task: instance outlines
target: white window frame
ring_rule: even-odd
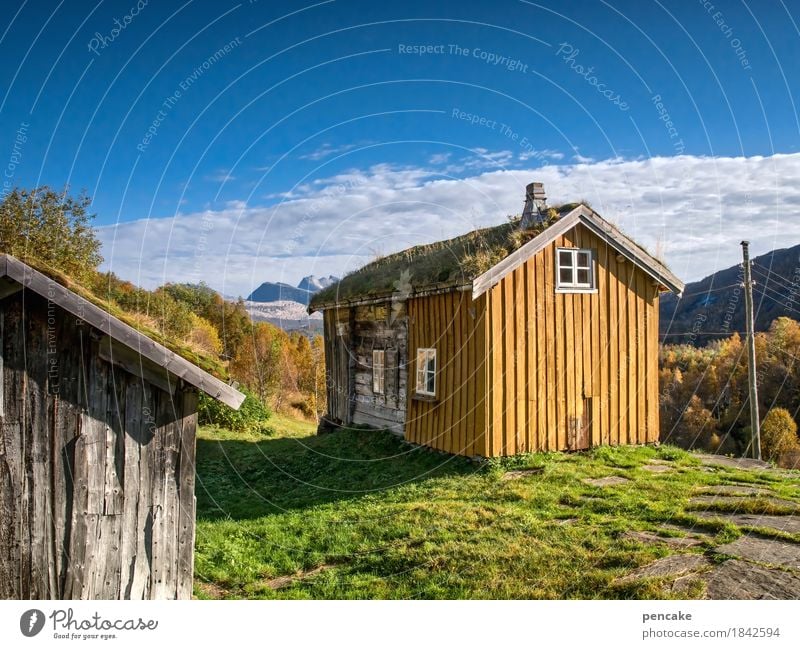
[[[597,292],[595,274],[594,254],[592,249],[582,248],[556,248],[556,261],[555,265],[556,273],[556,292],[563,293],[592,293]],[[570,254],[570,263],[567,267],[571,272],[573,281],[568,283],[561,280],[561,270],[566,267],[562,264],[561,259],[564,252]],[[582,270],[588,271],[589,279],[587,283],[577,282],[578,272]],[[588,254],[588,265],[579,265],[578,261],[581,254]]]
[[[416,393],[420,395],[432,397],[436,395],[436,385],[437,357],[435,348],[418,348],[416,359]],[[432,382],[433,387],[432,391],[428,389],[430,379]]]
[[[373,358],[372,366],[373,378],[373,393],[382,395],[385,394],[385,350],[374,349],[372,354]]]

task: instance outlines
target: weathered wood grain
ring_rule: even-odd
[[[3,328],[0,347],[4,361],[0,377],[7,404],[0,418],[0,556],[0,598],[74,598],[93,599],[190,597],[194,532],[194,445],[197,399],[196,390],[186,384],[168,394],[157,385],[103,358],[100,332],[33,293],[22,291],[0,300]]]

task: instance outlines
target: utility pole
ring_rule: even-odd
[[[746,321],[748,360],[749,399],[750,403],[752,457],[761,460],[760,437],[760,423],[758,399],[756,358],[754,327],[754,316],[753,283],[751,275],[751,263],[749,253],[749,241],[742,241],[744,282],[746,310]]]

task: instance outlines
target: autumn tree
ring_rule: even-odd
[[[0,251],[34,262],[39,261],[78,280],[90,278],[102,260],[100,253],[101,245],[91,225],[94,215],[87,212],[92,201],[84,193],[75,198],[46,186],[30,190],[15,188],[0,201]]]

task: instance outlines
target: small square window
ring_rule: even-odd
[[[373,350],[373,392],[376,394],[384,394],[385,390],[385,350]]]
[[[416,376],[416,393],[429,396],[435,396],[436,390],[436,349],[430,348],[419,348],[417,351]]]
[[[564,292],[577,292],[590,291],[595,288],[594,281],[593,255],[591,249],[565,248],[560,248],[557,257],[558,262],[557,275],[557,290]]]

